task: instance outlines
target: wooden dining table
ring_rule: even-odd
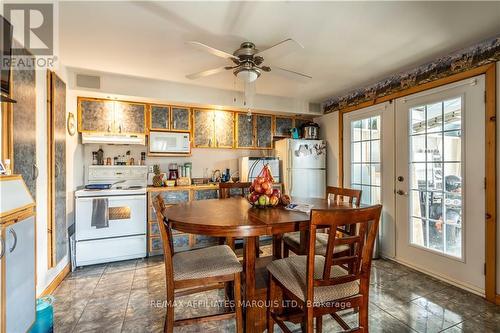
[[[264,302],[267,298],[267,280],[268,276],[266,266],[271,260],[281,257],[281,236],[288,232],[301,231],[301,244],[306,244],[309,221],[309,214],[301,212],[288,210],[283,207],[263,208],[253,207],[243,198],[230,198],[207,200],[193,201],[167,207],[164,212],[172,228],[182,232],[209,236],[243,238],[244,242],[243,260],[244,278],[245,332],[262,332],[266,327],[266,307]],[[336,209],[352,209],[357,207],[346,202],[336,202],[325,199],[297,198],[293,197],[292,202],[311,204],[313,209],[331,210]],[[257,258],[255,246],[259,236],[273,235],[273,256]]]

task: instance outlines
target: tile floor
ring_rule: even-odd
[[[85,267],[70,274],[55,291],[55,332],[107,332],[162,332],[165,311],[160,302],[165,299],[164,270],[161,256],[147,259],[129,261]],[[373,265],[370,301],[370,332],[444,332],[448,333],[463,332],[500,332],[500,307],[492,305],[479,297],[388,260],[376,260]],[[224,295],[216,290],[178,298],[180,305],[176,310],[176,317],[179,318],[219,311],[217,307],[207,308],[200,303],[220,300]],[[177,329],[176,332],[235,332],[234,320],[208,323],[197,326],[187,326]],[[323,332],[334,332],[343,331],[330,317],[325,317]],[[341,315],[348,324],[357,323],[357,314],[350,310]],[[290,325],[293,330],[300,331],[299,327]]]

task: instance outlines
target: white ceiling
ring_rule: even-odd
[[[272,62],[278,66],[310,74],[314,78],[306,83],[265,72],[257,82],[257,93],[300,98],[318,103],[330,97],[378,80],[395,72],[406,69],[500,33],[500,2],[233,2],[61,2],[59,9],[60,52],[61,60],[67,66],[199,85],[225,89],[241,89],[241,83],[236,83],[231,71],[193,81],[186,79],[186,74],[224,65],[230,62],[185,45],[185,41],[196,40],[231,53],[245,40],[253,41],[262,50],[288,37],[298,40],[305,48],[283,56],[274,55]]]

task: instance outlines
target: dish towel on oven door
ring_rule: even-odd
[[[94,198],[92,204],[92,211],[91,226],[98,229],[103,228],[109,228],[108,202],[108,198]]]

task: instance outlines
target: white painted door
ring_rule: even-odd
[[[343,116],[344,187],[362,189],[362,203],[367,204],[383,203],[383,209],[382,218],[379,231],[379,246],[380,254],[385,257],[395,257],[395,234],[394,185],[394,105],[390,103],[384,103],[374,106],[348,113]]]
[[[485,194],[484,190],[485,180],[485,136],[484,132],[485,116],[484,94],[485,88],[484,77],[481,76],[396,100],[395,113],[396,164],[396,259],[423,271],[436,275],[480,293],[484,293]]]

